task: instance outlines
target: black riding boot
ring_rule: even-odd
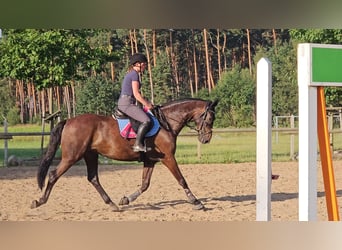
[[[140,151],[144,152],[148,151],[145,145],[144,144],[144,139],[147,132],[149,131],[150,125],[150,123],[152,122],[148,121],[141,124],[140,125],[137,132],[136,141],[133,147],[133,151],[136,152],[140,152]]]

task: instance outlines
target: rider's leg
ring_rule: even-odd
[[[142,151],[145,152],[147,151],[145,146],[144,143],[144,139],[146,134],[149,130],[151,122],[150,121],[146,121],[142,123],[141,123],[139,127],[137,132],[136,141],[133,147],[133,151],[136,152]]]

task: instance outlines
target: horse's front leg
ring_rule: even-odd
[[[188,186],[188,185],[180,170],[178,165],[174,157],[172,157],[167,160],[162,160],[162,162],[171,172],[178,182],[183,188],[189,202],[194,205],[194,209],[196,210],[200,210],[205,209],[205,206],[197,199]]]
[[[144,165],[142,177],[142,184],[140,188],[130,195],[129,196],[125,196],[120,200],[119,205],[127,205],[132,202],[136,200],[139,196],[149,188],[150,184],[150,182],[154,167],[155,163],[148,163],[144,162]]]

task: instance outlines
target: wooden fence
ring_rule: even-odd
[[[38,136],[42,137],[41,152],[43,152],[43,147],[44,137],[50,135],[50,132],[9,132],[5,131],[7,132],[0,133],[0,140],[4,140],[4,166],[7,167],[8,165],[8,140],[14,139],[16,137],[34,136]],[[293,159],[295,158],[295,141],[292,137],[299,133],[297,128],[273,128],[271,132],[275,132],[275,138],[277,138],[277,133],[291,134],[290,145],[290,158]],[[222,128],[220,129],[214,129],[212,134],[216,135],[230,133],[256,133],[256,128]],[[189,131],[191,132],[181,133],[179,137],[196,137],[197,133],[194,131]],[[331,138],[333,138],[333,135],[337,133],[342,133],[342,129],[334,129],[329,131],[331,135]],[[197,142],[197,157],[200,158],[201,156],[201,143]],[[331,141],[331,145],[333,149],[333,144]],[[276,142],[277,144],[277,139]]]

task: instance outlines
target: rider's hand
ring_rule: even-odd
[[[153,104],[151,102],[147,102],[147,105],[144,106],[150,110],[153,109]]]

